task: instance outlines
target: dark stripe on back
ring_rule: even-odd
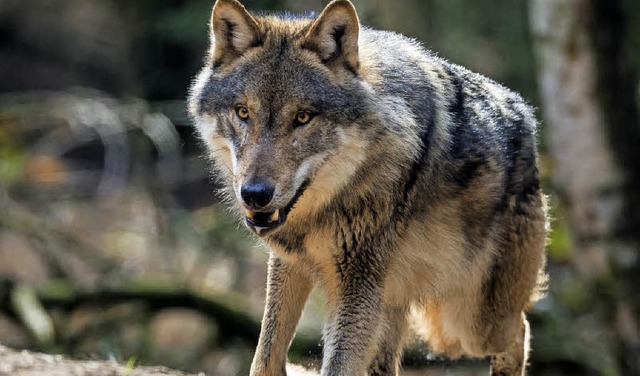
[[[419,157],[414,161],[409,171],[409,176],[405,185],[403,193],[403,201],[406,202],[410,193],[414,187],[418,179],[421,168],[425,163],[429,154],[429,147],[434,133],[435,123],[435,119],[432,117],[430,124],[423,129],[420,137],[421,145]]]
[[[465,77],[460,77],[462,73],[456,72],[455,67],[445,67],[451,78],[454,90],[453,100],[448,107],[449,114],[452,122],[455,126],[452,133],[452,142],[450,154],[457,167],[455,170],[450,171],[450,179],[459,187],[463,190],[469,187],[471,183],[477,176],[481,167],[486,164],[489,151],[486,145],[489,135],[477,127],[482,119],[476,120],[466,111],[465,102],[464,83]],[[484,94],[480,91],[476,93],[478,100],[485,101]]]

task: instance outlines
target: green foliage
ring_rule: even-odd
[[[126,366],[127,374],[131,372],[133,369],[136,363],[137,358],[134,356],[133,356],[128,359],[125,368]]]
[[[2,136],[0,128],[0,182],[9,183],[15,182],[21,178],[24,172],[26,158],[23,150],[16,146],[3,144],[1,138]]]
[[[17,119],[13,117],[8,109],[4,109],[4,112],[0,106],[0,184],[8,184],[18,181],[23,175],[25,170],[26,160],[26,156],[25,151],[21,144],[14,139],[13,134],[10,130],[10,127],[14,126]]]
[[[565,263],[571,261],[573,256],[572,251],[572,244],[568,224],[564,215],[564,210],[558,205],[556,197],[552,197],[550,209],[550,215],[552,219],[552,225],[549,242],[547,250],[550,260],[557,262]]]

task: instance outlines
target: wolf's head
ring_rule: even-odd
[[[219,171],[246,217],[246,224],[258,234],[263,235],[281,226],[290,218],[311,214],[345,186],[363,160],[368,141],[362,134],[371,90],[360,78],[358,43],[360,27],[355,9],[348,0],[336,0],[330,3],[317,18],[306,18],[266,16],[262,17],[252,15],[236,0],[216,0],[211,19],[211,49],[205,66],[191,88],[189,109]]]

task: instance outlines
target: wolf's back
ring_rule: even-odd
[[[365,77],[380,95],[399,98],[407,108],[413,121],[392,123],[393,131],[404,132],[418,139],[420,150],[416,151],[412,175],[408,179],[417,179],[422,169],[436,168],[439,173],[431,176],[446,186],[452,184],[464,188],[488,166],[504,180],[504,205],[509,195],[520,194],[527,190],[538,189],[537,158],[535,133],[537,124],[532,108],[516,93],[486,77],[437,57],[414,40],[392,32],[374,30],[364,28],[361,38],[361,54],[364,66],[371,67],[374,73]]]

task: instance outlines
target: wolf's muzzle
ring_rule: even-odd
[[[245,220],[249,228],[253,230],[259,235],[264,235],[274,230],[282,225],[286,220],[288,215],[298,200],[302,195],[308,186],[310,181],[307,180],[299,187],[291,201],[284,207],[275,211],[269,212],[258,212],[250,210],[246,210],[246,216]]]

